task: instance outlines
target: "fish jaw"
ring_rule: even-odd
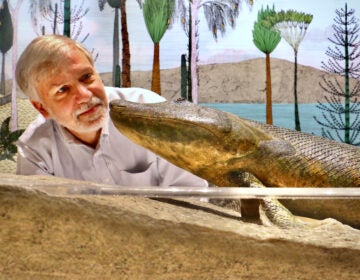
[[[118,130],[134,142],[150,150],[176,165],[193,173],[217,185],[233,185],[229,176],[232,170],[240,170],[242,161],[245,169],[248,165],[245,160],[252,153],[257,150],[261,140],[269,138],[263,134],[255,135],[253,127],[249,130],[246,123],[242,124],[238,121],[234,122],[232,114],[188,103],[165,102],[148,104],[135,103],[122,100],[115,100],[110,103],[110,116]],[[236,137],[233,136],[236,131]]]

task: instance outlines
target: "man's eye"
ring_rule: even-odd
[[[84,82],[88,82],[92,80],[92,75],[93,77],[92,73],[87,73],[89,74],[86,74],[81,77],[81,81]]]
[[[68,87],[64,86],[60,88],[59,88],[57,92],[57,93],[61,94],[66,92],[68,89]]]

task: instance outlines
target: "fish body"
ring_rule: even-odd
[[[360,187],[360,149],[357,147],[301,132],[269,125],[241,118],[229,113],[185,102],[167,102],[148,104],[142,104],[117,100],[110,103],[110,114],[114,124],[121,132],[135,142],[161,156],[174,164],[199,176],[218,186],[241,186],[244,173],[250,173],[265,186],[270,187]],[[314,214],[309,206],[303,206],[301,202],[289,209],[295,213],[307,214],[321,218],[331,215],[338,217],[331,213],[338,211],[334,208],[329,212],[321,209]],[[347,210],[346,205],[348,201],[344,201],[345,211],[355,211],[357,218],[351,217],[351,224],[360,227],[360,200],[347,204],[356,204]],[[324,205],[334,203],[329,199]],[[347,218],[339,217],[344,221],[348,222]],[[321,201],[313,200],[315,204]],[[310,209],[300,209],[306,207]]]

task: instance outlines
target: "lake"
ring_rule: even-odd
[[[265,104],[251,103],[201,103],[200,105],[213,108],[232,113],[241,117],[265,123],[266,121],[266,117]],[[322,111],[316,108],[316,103],[312,103],[310,104],[299,104],[300,123],[302,131],[305,132],[315,134],[321,136],[321,127],[314,119],[315,115],[318,119],[322,119]],[[293,129],[295,129],[294,112],[294,104],[273,104],[273,125]]]

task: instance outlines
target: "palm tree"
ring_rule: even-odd
[[[266,124],[273,124],[272,111],[272,98],[271,75],[270,58],[270,54],[277,46],[281,39],[280,35],[278,32],[265,27],[262,24],[262,20],[269,16],[273,15],[275,13],[274,6],[270,10],[268,6],[264,11],[263,7],[258,13],[258,17],[257,20],[254,24],[253,35],[253,41],[257,48],[261,51],[266,54]]]
[[[198,58],[198,35],[197,25],[199,22],[198,17],[199,9],[203,8],[205,17],[210,31],[211,31],[215,40],[217,40],[219,31],[223,36],[226,32],[226,25],[230,25],[233,29],[236,24],[236,19],[239,14],[239,7],[241,0],[189,0],[189,9],[183,0],[179,0],[177,11],[180,15],[181,21],[185,31],[189,37],[189,55],[188,60],[189,60],[191,79],[191,94],[193,103],[198,103],[198,64],[197,66]],[[248,5],[252,5],[254,1],[247,0]]]
[[[298,50],[299,46],[305,35],[308,27],[312,20],[313,15],[299,12],[291,10],[285,11],[287,12],[281,11],[273,15],[268,17],[262,21],[264,26],[268,28],[273,28],[280,32],[281,37],[285,39],[294,50],[294,90],[295,130],[301,131],[298,105],[297,84],[297,60]]]
[[[122,53],[122,71],[121,75],[123,87],[131,87],[131,76],[130,53],[130,46],[128,33],[127,22],[126,4],[126,0],[98,0],[99,7],[101,12],[103,10],[106,2],[113,8],[115,9],[114,23],[113,44],[113,71],[112,82],[115,86],[116,76],[116,69],[119,64],[119,11],[120,9],[121,17]]]
[[[168,28],[174,9],[174,0],[146,0],[143,4],[143,13],[146,26],[149,34],[154,44],[153,66],[152,75],[152,79],[151,90],[161,95],[160,74],[160,41],[163,36]]]

